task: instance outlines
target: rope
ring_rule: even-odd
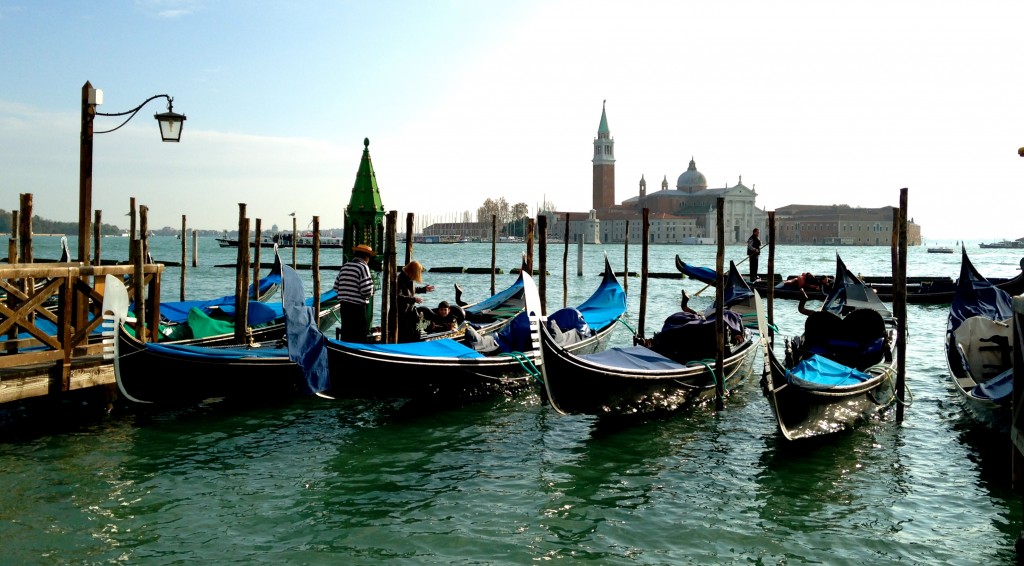
[[[511,357],[518,362],[521,368],[529,375],[542,384],[541,372],[537,368],[533,362],[527,355],[522,352],[516,351],[498,354],[501,356]]]
[[[636,331],[626,322],[620,317],[617,321],[622,324],[628,329],[629,329],[632,335],[635,336],[637,335]]]

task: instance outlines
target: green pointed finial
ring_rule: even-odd
[[[369,142],[368,136],[367,138],[364,138],[364,148],[368,148]]]

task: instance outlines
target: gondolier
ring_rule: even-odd
[[[750,282],[753,283],[757,281],[758,264],[758,260],[761,248],[761,241],[759,237],[759,228],[755,227],[747,241],[747,253],[750,270]]]
[[[342,265],[333,286],[338,295],[340,306],[341,329],[340,340],[347,342],[365,343],[367,339],[369,322],[367,308],[373,294],[374,288],[368,265],[369,259],[376,255],[367,244],[360,244],[353,247],[354,259]]]

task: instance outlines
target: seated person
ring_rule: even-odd
[[[813,291],[820,291],[822,287],[830,284],[830,279],[826,276],[814,276],[811,272],[806,272],[789,279],[784,282],[784,286],[799,289],[805,289]]]
[[[459,322],[458,318],[451,308],[447,301],[441,301],[431,317],[425,332],[430,333],[445,332],[457,329]]]

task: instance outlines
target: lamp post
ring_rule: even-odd
[[[93,136],[97,134],[112,132],[122,127],[136,115],[141,108],[154,99],[167,98],[167,112],[153,115],[159,124],[162,142],[179,142],[185,116],[173,112],[173,98],[165,94],[152,96],[133,109],[118,113],[102,113],[96,111],[96,106],[101,105],[103,96],[102,90],[94,89],[88,80],[82,88],[79,206],[78,261],[89,265],[92,204]],[[103,116],[128,116],[118,127],[95,133],[93,123],[96,115]]]

